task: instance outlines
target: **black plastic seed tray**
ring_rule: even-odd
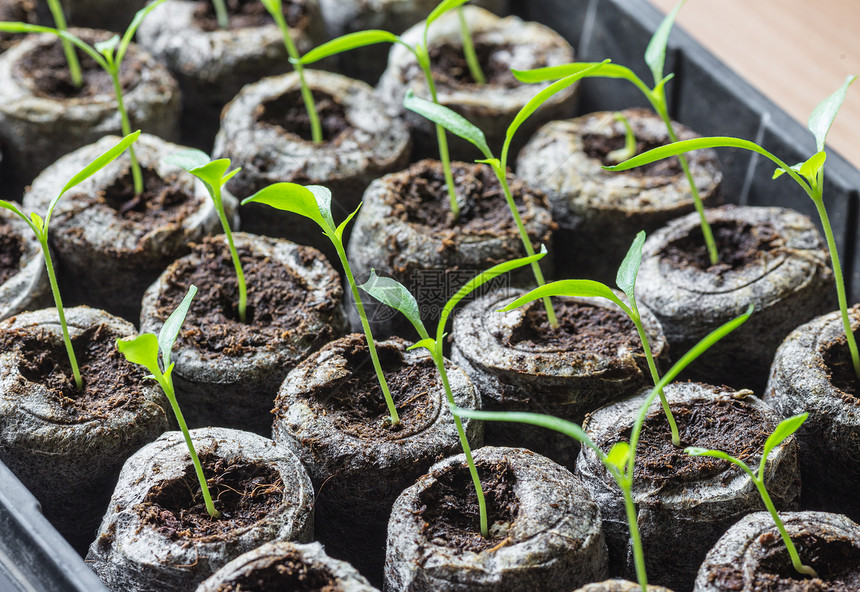
[[[790,164],[802,160],[814,150],[814,140],[804,126],[789,117],[680,30],[673,31],[665,70],[676,74],[669,88],[672,117],[704,135],[730,135],[755,140]],[[39,504],[6,467],[0,464],[0,592],[105,592],[105,588],[76,553],[41,515]],[[645,0],[519,0],[514,7],[517,14],[552,26],[572,42],[581,61],[597,61],[607,58],[633,68],[646,82],[651,76],[641,55],[663,16]],[[773,167],[769,161],[745,151],[723,149],[719,153],[724,169],[723,195],[727,202],[754,205],[778,205],[791,207],[817,219],[814,207],[805,194],[788,179],[770,180]],[[826,199],[853,302],[860,296],[860,262],[857,237],[858,193],[860,189],[860,172],[835,153],[828,156]],[[582,86],[581,112],[648,105],[633,86],[618,80],[587,80]],[[822,98],[834,89],[821,89]]]

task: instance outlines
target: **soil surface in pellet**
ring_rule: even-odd
[[[309,116],[299,90],[292,90],[276,98],[262,103],[257,109],[256,115],[259,122],[283,128],[287,132],[298,136],[308,142],[312,142],[312,134]],[[323,141],[336,145],[352,127],[347,118],[345,107],[333,96],[321,91],[314,90],[312,93],[322,131]]]
[[[207,512],[201,488],[193,465],[189,463],[182,477],[159,482],[150,489],[143,502],[135,507],[144,524],[150,525],[172,540],[208,538],[227,535],[235,530],[247,527],[259,521],[278,508],[284,500],[284,485],[277,471],[266,465],[241,459],[224,459],[207,450],[201,450],[199,456],[216,510],[221,513],[221,517],[213,518]]]
[[[7,223],[0,221],[0,284],[3,284],[20,271],[21,258],[24,252],[22,237],[13,230],[11,226]]]
[[[489,533],[488,537],[483,537],[480,532],[477,496],[471,476],[466,466],[453,467],[435,474],[436,482],[420,493],[421,513],[425,523],[423,537],[431,543],[464,552],[468,551],[477,553],[504,544],[509,530],[519,513],[519,501],[514,490],[516,478],[508,463],[490,463],[478,461],[476,465],[486,503]]]
[[[157,305],[157,316],[164,320],[178,307],[191,285],[197,286],[199,290],[193,301],[180,334],[179,343],[196,348],[204,356],[215,359],[222,355],[238,356],[262,349],[281,349],[292,333],[301,338],[295,347],[305,351],[332,339],[332,329],[328,324],[323,331],[316,327],[320,315],[330,317],[337,305],[337,298],[326,298],[320,302],[309,294],[306,282],[292,269],[269,258],[256,255],[244,248],[237,247],[247,286],[247,322],[240,321],[238,309],[239,291],[235,270],[225,240],[206,237],[201,244],[192,245],[194,257],[181,260],[170,277]],[[303,264],[310,266],[323,256],[309,247],[300,247]]]
[[[72,417],[81,419],[104,417],[120,409],[134,410],[141,404],[140,385],[144,383],[147,372],[141,367],[127,362],[116,346],[117,335],[100,324],[86,329],[71,340],[80,371],[83,387],[80,391],[76,388],[71,367],[64,343],[42,330],[11,330],[0,332],[0,351],[17,350],[18,370],[27,381],[44,386],[61,409]]]
[[[472,75],[464,55],[462,47],[448,44],[430,46],[430,55],[431,71],[436,85],[452,88],[459,88],[471,86],[478,84]],[[499,45],[486,43],[476,40],[474,46],[477,59],[486,80],[486,84],[493,87],[512,88],[522,85],[512,74],[510,64],[510,56],[513,50],[511,46],[506,44]],[[530,67],[536,68],[547,64],[536,64]]]
[[[175,181],[164,179],[153,169],[145,167],[141,169],[144,190],[139,194],[135,193],[133,176],[130,170],[119,177],[111,184],[96,194],[94,198],[96,203],[102,203],[114,210],[124,230],[143,235],[158,227],[174,224],[178,225],[193,212],[197,204],[193,197],[181,189]]]
[[[224,0],[229,18],[229,30],[258,27],[274,23],[274,20],[260,1],[256,0]],[[194,18],[202,30],[208,32],[213,32],[220,29],[212,0],[198,1],[194,14]],[[302,28],[307,17],[307,12],[304,0],[284,0],[282,4],[282,12],[289,28]]]
[[[823,359],[826,366],[825,370],[833,386],[840,391],[843,399],[860,407],[860,384],[854,371],[846,339],[843,334],[838,340],[826,345],[823,354]],[[855,341],[860,339],[860,331],[854,331]]]
[[[218,588],[216,592],[340,592],[343,588],[329,571],[319,566],[310,566],[297,556],[285,556],[271,559],[266,565],[256,568],[251,572],[222,585]]]
[[[398,440],[424,431],[435,419],[438,411],[431,398],[431,390],[441,388],[439,376],[432,359],[426,358],[415,364],[406,364],[402,353],[395,345],[381,343],[377,345],[377,352],[385,378],[399,416],[400,424],[391,425],[388,409],[364,337],[357,335],[351,335],[340,341],[339,350],[346,360],[349,375],[327,383],[323,386],[309,391],[306,395],[308,404],[320,414],[325,414],[337,429],[364,440]]]
[[[755,263],[761,258],[770,256],[769,253],[783,246],[783,239],[771,224],[751,225],[745,222],[719,221],[711,225],[720,261],[715,265],[711,265],[702,234],[698,228],[682,238],[669,244],[663,255],[663,260],[678,269],[694,268],[718,275],[732,270],[736,270]]]
[[[590,133],[582,135],[583,150],[587,156],[600,162],[602,166],[612,166],[620,162],[609,158],[610,153],[623,149],[626,144],[626,137],[622,134],[607,135]],[[662,177],[669,181],[682,173],[682,169],[677,158],[672,157],[660,160],[638,167],[620,172],[635,177]],[[664,143],[637,139],[634,153],[625,158],[630,158],[652,149],[665,145]]]

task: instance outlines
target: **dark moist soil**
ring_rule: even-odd
[[[646,420],[641,433],[635,473],[636,478],[661,483],[671,480],[677,483],[704,480],[729,468],[729,462],[709,457],[694,457],[684,453],[684,448],[690,446],[721,450],[749,464],[753,461],[757,463],[770,432],[760,413],[743,400],[730,399],[671,404],[671,409],[678,426],[681,446],[676,448],[672,443],[669,424],[661,408],[650,413]],[[608,451],[615,442],[621,440],[630,441],[630,427],[624,433],[610,438],[611,442],[602,446]]]
[[[599,161],[602,166],[611,166],[619,163],[609,160],[608,155],[613,151],[625,148],[626,138],[624,134],[619,134],[608,136],[601,134],[584,134],[582,137],[583,149],[588,157]],[[636,167],[622,172],[628,175],[638,177],[662,177],[667,179],[676,177],[683,172],[677,158],[667,158],[640,167]],[[631,157],[666,144],[661,142],[647,141],[637,138],[635,152]]]
[[[423,532],[424,538],[433,544],[453,549],[478,553],[504,544],[510,527],[516,519],[519,511],[519,501],[514,491],[516,477],[506,462],[495,464],[478,461],[476,464],[487,506],[489,536],[485,539],[480,533],[477,497],[472,479],[467,467],[459,466],[434,474],[437,482],[419,494],[420,512],[425,524]]]
[[[461,213],[456,220],[452,215],[442,166],[438,161],[423,160],[409,168],[414,173],[406,180],[398,179],[390,182],[389,193],[397,198],[392,205],[392,215],[408,223],[444,230],[456,229],[458,233],[495,235],[516,234],[517,230],[507,205],[502,188],[490,167],[482,164],[452,163],[452,171]],[[524,215],[523,196],[526,191],[540,202],[544,199],[542,195],[527,189],[519,180],[511,178],[509,184],[520,214]]]
[[[14,231],[8,223],[0,221],[0,286],[20,271],[20,265],[24,250],[22,237]]]
[[[205,538],[229,535],[232,531],[252,525],[277,509],[284,499],[284,485],[277,471],[271,467],[239,458],[227,460],[218,456],[211,451],[200,451],[199,456],[215,508],[221,513],[221,517],[212,519],[206,510],[201,488],[193,465],[189,463],[182,477],[159,482],[150,489],[143,502],[136,508],[144,524],[150,525],[172,540]]]
[[[440,388],[438,375],[435,366],[430,358],[426,358],[415,364],[406,364],[401,351],[392,344],[377,344],[377,353],[400,420],[399,425],[391,425],[387,406],[373,366],[364,336],[351,335],[341,341],[340,353],[345,358],[350,374],[311,391],[306,395],[308,403],[318,413],[324,413],[337,429],[364,440],[398,440],[423,431],[435,418],[437,411],[430,396],[431,389]]]
[[[274,23],[272,18],[261,2],[257,0],[225,0],[226,7],[229,18],[229,29],[233,30],[237,29],[259,27]],[[307,12],[304,0],[285,0],[282,5],[282,12],[289,28],[306,28]],[[213,32],[220,29],[217,20],[212,0],[206,0],[197,3],[193,17],[203,31],[208,32]]]
[[[198,204],[196,199],[181,189],[175,179],[165,179],[149,168],[142,168],[143,185],[144,191],[138,195],[134,192],[133,176],[130,169],[112,183],[94,196],[95,202],[104,204],[113,209],[126,230],[139,229],[143,234],[147,234],[155,228],[172,224],[179,224],[192,213]]]
[[[36,6],[34,0],[7,0],[0,3],[0,22],[22,22],[30,24],[37,24],[37,19]],[[10,33],[0,33],[0,53],[5,51],[20,41],[24,37],[20,34]]]
[[[236,356],[252,353],[256,350],[274,350],[283,348],[285,342],[294,339],[291,333],[305,337],[300,346],[303,350],[328,341],[332,338],[330,326],[320,332],[316,327],[312,330],[307,326],[320,316],[329,317],[333,314],[337,298],[327,298],[322,302],[314,301],[308,294],[308,287],[302,278],[291,269],[267,257],[261,257],[244,248],[237,248],[245,277],[247,289],[247,323],[240,322],[238,311],[238,285],[234,266],[225,241],[207,237],[202,244],[192,244],[193,258],[181,260],[172,276],[167,280],[167,288],[157,304],[156,316],[164,321],[181,302],[192,283],[199,288],[180,333],[180,343],[199,349],[200,354],[208,358],[216,358],[221,355]],[[302,262],[309,267],[323,256],[308,247],[301,247]]]
[[[300,90],[295,90],[286,93],[274,99],[263,103],[256,108],[256,118],[259,122],[282,128],[289,133],[295,135],[308,142],[312,142],[312,135],[310,122]],[[344,106],[328,93],[314,90],[312,94],[322,129],[323,141],[336,144],[352,126],[347,119]]]
[[[257,568],[251,573],[221,585],[216,592],[341,592],[343,588],[328,570],[320,566],[311,566],[302,561],[300,557],[292,556],[285,556],[272,559],[268,565]]]
[[[513,329],[505,344],[509,348],[532,351],[548,351],[585,352],[606,358],[616,358],[619,350],[638,352],[644,356],[638,333],[632,321],[620,311],[581,303],[555,299],[553,303],[559,326],[553,329],[548,322],[545,309],[541,302],[532,305],[518,326]]]
[[[102,325],[86,329],[71,340],[83,381],[82,392],[76,389],[67,353],[62,340],[43,330],[11,330],[0,333],[0,351],[17,350],[18,371],[27,381],[45,386],[62,409],[74,417],[104,417],[117,410],[125,408],[133,410],[140,404],[140,385],[144,383],[146,373],[142,367],[128,363],[116,348],[117,335]]]
[[[754,226],[744,222],[720,221],[711,225],[719,256],[719,264],[711,266],[707,250],[699,226],[687,235],[669,244],[662,258],[675,268],[682,269],[695,268],[712,274],[719,275],[732,270],[737,270],[754,263],[766,254],[783,246],[783,239],[772,225],[768,223]]]
[[[34,51],[28,53],[14,65],[14,75],[19,79],[26,79],[32,85],[37,96],[61,100],[74,99],[87,99],[100,95],[114,95],[114,89],[111,77],[91,57],[76,50],[80,62],[83,81],[81,88],[74,87],[62,44],[58,39],[52,43],[40,46]],[[130,48],[120,71],[120,82],[124,95],[133,90],[141,76],[142,65],[140,59],[135,59],[135,50]],[[104,41],[107,37],[92,38],[84,33],[83,40],[92,45],[93,41]]]
[[[823,359],[826,366],[825,370],[832,385],[840,391],[844,400],[854,404],[860,406],[860,385],[854,372],[846,339],[843,334],[839,339],[827,345],[823,353]],[[860,331],[854,331],[855,340],[860,340]]]
[[[820,578],[815,579],[802,576],[793,569],[788,553],[778,532],[774,530],[759,537],[758,542],[765,550],[751,588],[751,592],[855,592],[860,589],[860,550],[846,541],[808,533],[792,536],[802,562],[816,570]],[[743,578],[735,566],[716,566],[709,575],[709,582],[717,583],[725,590],[745,590]]]
[[[476,81],[472,76],[465,58],[462,46],[456,46],[449,44],[431,46],[430,51],[431,71],[437,85],[452,88],[476,85]],[[495,87],[510,88],[521,86],[511,72],[511,55],[513,48],[509,45],[487,44],[475,38],[474,42],[475,52],[488,85]],[[534,68],[545,66],[546,62],[530,66]],[[415,73],[423,78],[423,73],[419,71]]]

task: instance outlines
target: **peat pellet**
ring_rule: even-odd
[[[16,186],[26,186],[40,172],[62,156],[76,149],[96,142],[106,135],[120,133],[121,120],[110,76],[89,57],[81,60],[85,83],[80,91],[73,90],[61,42],[52,34],[29,36],[0,56],[0,141],[3,145],[4,167],[12,174]],[[170,140],[176,139],[180,105],[179,87],[166,68],[132,42],[123,61],[124,104],[134,128]],[[90,44],[111,38],[111,32],[73,28],[74,33]]]
[[[250,590],[258,592],[314,592],[318,591],[345,592],[379,592],[362,575],[346,562],[329,557],[319,543],[300,544],[283,541],[274,541],[263,545],[238,557],[217,571],[198,586],[195,592],[240,592]]]
[[[186,148],[143,133],[133,145],[143,173],[144,190],[139,196],[134,193],[130,159],[127,151],[99,172],[66,192],[54,210],[49,237],[65,299],[71,303],[81,303],[101,308],[134,322],[139,320],[141,300],[146,289],[172,261],[190,252],[190,242],[196,242],[221,227],[215,209],[204,185],[178,167],[168,164],[164,159]],[[97,142],[66,155],[40,174],[24,197],[25,210],[44,213],[68,181],[86,166],[117,143],[121,138],[107,135]],[[234,218],[236,200],[226,191],[222,198],[228,217]]]
[[[280,386],[289,371],[308,355],[345,331],[340,278],[319,251],[284,240],[244,233],[233,233],[234,242],[243,268],[248,296],[245,322],[241,320],[238,310],[239,290],[232,259],[224,235],[211,237],[194,246],[192,253],[172,263],[146,291],[142,302],[141,331],[158,334],[169,316],[181,302],[191,285],[198,288],[172,356],[174,382],[186,419],[191,427],[220,426],[246,430],[267,436],[271,434],[274,402]]]
[[[531,186],[545,192],[552,209],[553,219],[559,227],[553,252],[557,275],[564,278],[588,278],[614,285],[616,271],[636,234],[643,229],[649,235],[673,219],[693,211],[694,205],[687,179],[677,159],[666,159],[651,165],[622,172],[607,171],[602,167],[618,163],[609,156],[625,146],[625,126],[615,119],[616,112],[602,111],[567,120],[553,121],[541,127],[521,150],[517,160],[517,175]],[[721,169],[715,150],[698,150],[686,155],[700,198],[706,207],[715,206],[722,177]],[[663,120],[654,112],[638,108],[621,111],[636,136],[636,154],[671,142]],[[672,122],[679,141],[700,137],[683,125]]]
[[[798,325],[830,310],[835,294],[826,247],[815,226],[808,217],[786,208],[726,206],[707,210],[706,215],[715,236],[720,263],[711,266],[702,237],[698,215],[694,213],[675,220],[646,239],[636,286],[637,299],[654,313],[662,325],[676,360],[717,327],[744,313],[751,303],[756,310],[747,322],[714,345],[688,367],[685,376],[714,384],[727,384],[735,388],[751,388],[757,393],[763,392],[776,349],[785,337]]]
[[[581,424],[587,413],[605,405],[632,395],[653,382],[637,330],[616,304],[597,298],[552,298],[560,327],[552,329],[547,321],[543,303],[538,300],[509,312],[497,312],[525,292],[514,289],[500,289],[466,305],[453,320],[452,360],[466,371],[477,387],[486,410],[535,412],[548,414]],[[485,427],[487,443],[492,445],[521,446],[543,454],[572,469],[580,446],[575,440],[551,430],[519,423],[489,422]],[[667,359],[667,344],[659,323],[645,307],[639,307],[652,352],[658,364],[664,365]]]
[[[483,131],[489,147],[499,157],[507,128],[521,108],[535,95],[551,83],[529,84],[517,82],[510,69],[522,70],[567,64],[574,61],[574,50],[566,40],[547,26],[512,16],[501,18],[477,6],[466,5],[462,9],[469,27],[478,57],[487,78],[486,84],[478,84],[472,79],[463,55],[462,35],[457,11],[450,11],[432,23],[426,38],[438,103],[457,112]],[[412,90],[418,97],[431,97],[425,77],[411,51],[398,43],[391,47],[386,70],[379,79],[377,91],[392,113],[404,119],[412,130],[415,145],[413,158],[439,158],[439,151],[434,124],[420,115],[405,109],[402,104],[407,91]],[[511,146],[510,153],[511,162],[524,142],[542,123],[573,116],[576,85],[572,85],[545,101],[539,110],[522,123]],[[482,156],[474,145],[449,134],[448,139],[451,158],[470,162]],[[402,38],[406,44],[424,43],[424,22],[419,22],[403,33]]]
[[[474,451],[475,462],[487,500],[489,537],[482,537],[478,525],[477,497],[463,454],[439,462],[396,500],[389,524],[384,589],[388,591],[435,592],[466,592],[478,589],[495,592],[524,592],[536,590],[569,590],[606,577],[606,551],[598,508],[571,473],[545,457],[524,449],[485,447]]]
[[[56,308],[18,314],[0,323],[0,460],[9,467],[39,501],[44,514],[79,552],[86,549],[104,512],[123,462],[140,447],[156,438],[168,428],[169,403],[157,386],[140,367],[128,363],[116,349],[116,339],[137,336],[132,324],[99,310],[82,307],[65,309],[70,335],[82,376],[83,388],[80,392],[75,387]]]
[[[652,582],[678,590],[690,590],[699,567],[709,549],[730,526],[743,516],[764,507],[757,489],[747,474],[729,462],[706,457],[692,457],[683,451],[688,446],[722,450],[757,468],[765,441],[781,420],[771,407],[747,391],[687,382],[671,384],[663,389],[679,428],[680,448],[673,445],[667,419],[659,402],[653,403],[643,427],[638,445],[633,484],[633,499],[645,556],[646,570]],[[624,499],[614,480],[592,449],[584,447],[578,456],[575,472],[600,508],[609,549],[610,572],[635,580],[635,568]],[[589,415],[582,427],[597,446],[607,453],[616,442],[629,440],[631,429],[651,388],[635,396],[602,408]],[[800,495],[800,476],[795,438],[789,437],[770,452],[764,472],[764,481],[778,509],[797,509]]]
[[[134,455],[125,464],[96,538],[90,546],[86,561],[112,592],[169,592],[192,589],[222,566],[242,554],[273,540],[310,542],[313,531],[313,489],[307,473],[291,451],[255,434],[220,428],[205,428],[190,431],[217,510],[222,514],[220,518],[211,519],[204,506],[199,484],[182,432],[169,432]]]
[[[784,418],[808,411],[809,417],[797,432],[801,472],[803,482],[802,509],[821,510],[843,514],[856,521],[860,519],[860,502],[856,493],[860,488],[860,423],[858,381],[854,374],[840,312],[834,311],[809,321],[792,331],[778,349],[772,366],[765,398]],[[860,325],[860,307],[848,308],[849,324],[856,337]]]
[[[328,344],[289,373],[279,392],[274,413],[273,439],[294,449],[308,469],[318,493],[316,503],[316,535],[332,555],[350,562],[372,581],[381,580],[387,524],[394,500],[435,462],[462,451],[458,433],[439,374],[431,357],[425,350],[408,350],[410,342],[397,338],[377,342],[377,353],[400,420],[399,425],[391,425],[389,412],[371,361],[364,334],[352,334]],[[446,367],[454,401],[461,408],[480,409],[480,400],[472,384],[462,370],[449,363]],[[463,419],[464,433],[473,449],[482,445],[482,422]]]
[[[860,527],[844,515],[819,512],[788,512],[780,514],[788,534],[798,551],[801,562],[815,569],[819,577],[811,578],[797,573],[792,566],[788,552],[770,514],[766,512],[757,512],[746,516],[725,533],[708,554],[697,576],[694,592],[756,592],[762,590],[773,592],[812,592],[818,590],[833,592],[852,592],[860,589]]]

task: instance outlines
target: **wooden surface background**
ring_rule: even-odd
[[[713,54],[805,126],[808,116],[817,104],[841,85],[848,74],[860,74],[860,0],[688,0],[678,16],[677,24]],[[849,89],[845,102],[828,135],[828,145],[860,169],[860,78]],[[650,0],[664,13],[672,9],[678,0]]]

